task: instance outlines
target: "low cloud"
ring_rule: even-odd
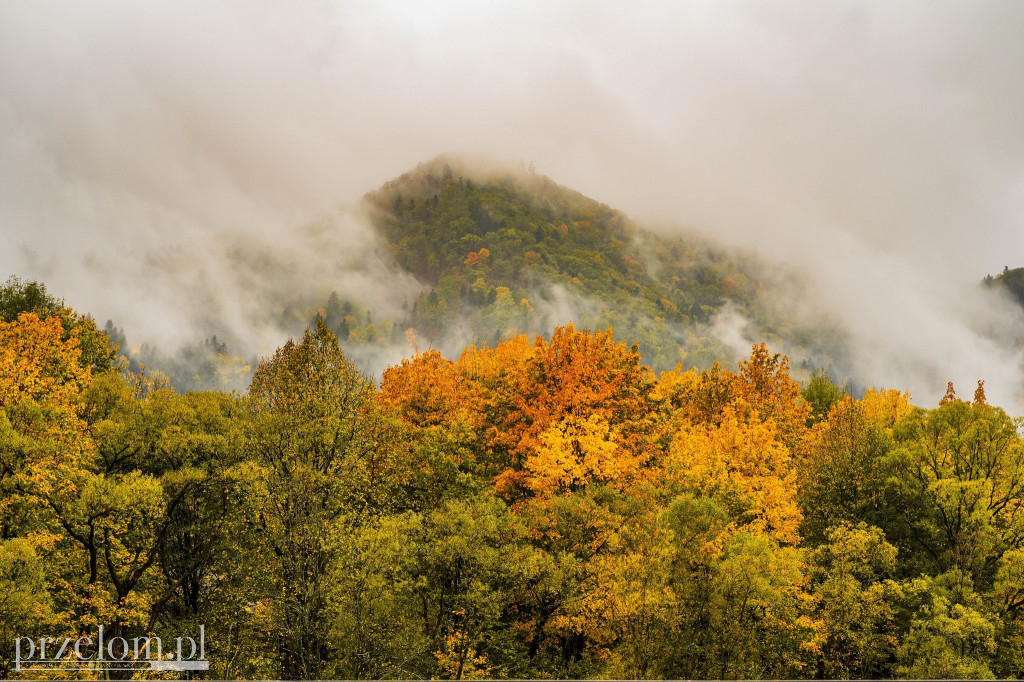
[[[43,280],[74,307],[117,320],[133,336],[168,348],[222,329],[247,351],[270,353],[288,332],[274,303],[332,290],[351,292],[382,311],[399,310],[417,285],[389,265],[364,220],[338,211],[370,190],[442,152],[533,162],[539,171],[648,223],[679,225],[807,272],[807,290],[783,301],[797,318],[821,307],[842,322],[853,354],[841,359],[866,382],[909,389],[922,404],[933,404],[949,379],[966,391],[983,377],[991,399],[1010,404],[1021,395],[1019,311],[975,284],[986,274],[1024,263],[1024,83],[1024,4],[1003,2],[665,3],[518,2],[493,4],[333,3],[312,0],[284,5],[241,3],[6,3],[0,14],[0,271]]]

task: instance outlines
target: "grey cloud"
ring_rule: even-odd
[[[872,382],[910,389],[928,404],[949,378],[961,385],[985,377],[991,396],[1010,402],[1020,394],[1018,312],[973,287],[981,275],[1024,263],[1024,40],[1024,4],[927,2],[445,3],[312,1],[293,3],[5,3],[0,11],[0,270],[43,279],[75,306],[117,319],[152,340],[181,344],[211,317],[264,353],[280,342],[282,332],[259,315],[263,299],[281,290],[352,289],[381,307],[400,306],[415,284],[396,276],[359,220],[315,237],[300,230],[423,160],[444,152],[533,161],[539,171],[645,221],[680,225],[804,268],[815,283],[805,294],[844,320],[858,353],[850,362]],[[280,255],[285,270],[247,270],[267,252]],[[362,254],[358,266],[335,255]],[[817,306],[793,299],[794,311]]]

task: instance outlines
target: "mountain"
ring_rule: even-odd
[[[256,316],[287,335],[298,334],[319,315],[337,334],[344,349],[362,370],[375,375],[416,349],[435,348],[452,357],[469,345],[493,345],[516,334],[547,335],[570,320],[579,328],[612,329],[618,340],[636,344],[646,364],[657,370],[731,363],[749,354],[752,343],[764,340],[789,355],[798,371],[824,367],[839,375],[843,354],[842,333],[824,314],[802,321],[791,302],[805,298],[805,285],[791,271],[683,230],[667,235],[642,228],[620,211],[525,168],[443,157],[423,164],[366,195],[355,210],[372,235],[373,249],[352,256],[340,240],[353,225],[326,218],[292,232],[288,242],[317,255],[318,265],[290,258],[280,247],[250,239],[230,245],[223,260],[224,271],[246,281],[247,300],[262,302]],[[209,338],[174,355],[144,347],[130,359],[167,373],[178,389],[242,386],[254,363],[231,352],[238,341],[224,328],[200,326]],[[273,281],[274,273],[290,272],[302,270],[302,280]],[[365,262],[356,286],[347,283],[362,258]]]
[[[695,235],[667,237],[642,228],[619,211],[526,169],[499,168],[441,157],[422,165],[364,197],[373,223],[385,241],[390,258],[424,285],[405,319],[395,320],[393,330],[411,329],[419,344],[457,351],[468,344],[495,343],[516,333],[547,334],[557,325],[570,320],[586,328],[613,328],[618,339],[637,344],[646,363],[659,370],[679,364],[703,367],[750,350],[730,347],[743,332],[753,340],[768,339],[812,361],[831,365],[835,336],[822,332],[823,324],[809,332],[778,313],[774,298],[785,288],[796,290],[798,283],[773,276],[752,256],[717,246]],[[336,294],[324,310],[325,319],[343,340],[362,341],[362,335]],[[358,301],[348,301],[350,311],[358,307]]]

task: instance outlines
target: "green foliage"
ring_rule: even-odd
[[[811,407],[811,414],[807,421],[808,428],[821,421],[826,417],[833,406],[850,393],[848,383],[841,386],[833,382],[823,368],[817,368],[802,389],[801,394],[803,398]]]
[[[269,550],[263,558],[271,575],[271,593],[278,645],[282,653],[281,675],[287,679],[322,676],[333,654],[328,632],[328,582],[344,523],[358,525],[360,517],[384,505],[382,479],[384,474],[380,419],[376,416],[372,382],[361,375],[341,351],[335,336],[321,321],[297,343],[290,341],[256,370],[250,390],[251,426],[247,442],[261,471],[259,481],[264,499],[258,518]]]
[[[674,597],[659,636],[665,643],[655,664],[658,677],[700,679],[787,678],[799,676],[804,666],[797,642],[809,634],[799,619],[802,608],[800,586],[803,580],[801,573],[802,551],[789,547],[781,547],[767,537],[740,532],[728,539],[719,554],[699,558],[688,552],[676,558],[668,586]]]
[[[880,525],[890,528],[886,521],[894,522],[886,494],[886,476],[881,463],[893,447],[892,438],[884,428],[871,420],[860,403],[847,398],[833,404],[826,421],[818,424],[806,446],[813,454],[803,464],[800,485],[800,500],[804,515],[801,532],[810,541],[816,543],[825,541],[828,529],[845,524],[864,522],[870,525]]]
[[[894,662],[899,641],[896,603],[903,598],[903,586],[893,579],[896,569],[897,550],[888,542],[880,529],[861,523],[856,526],[841,525],[828,529],[824,542],[811,553],[811,583],[816,602],[816,614],[821,620],[815,667],[818,676],[828,679],[880,678],[888,675]]]
[[[995,276],[987,275],[983,280],[983,284],[988,287],[1004,289],[1020,306],[1024,307],[1024,268],[1018,268],[1010,269],[1006,267],[1003,272]]]
[[[33,281],[25,282],[16,277],[11,276],[0,289],[0,318],[7,322],[14,322],[21,312],[35,312],[41,316],[54,311],[61,304],[48,294],[44,284]]]
[[[1018,512],[1024,504],[1024,445],[1021,441],[1017,424],[999,408],[953,400],[934,410],[913,412],[895,431],[897,446],[885,460],[890,476],[893,511],[898,511],[892,535],[900,541],[901,549],[917,559],[926,570],[939,573],[954,569],[963,571],[979,587],[991,588],[999,560],[1007,550],[1019,549],[1024,541],[1024,515]]]
[[[47,588],[46,567],[31,543],[23,537],[0,541],[0,672],[0,677],[4,677],[14,667],[15,637],[36,637],[48,635],[50,628],[56,624],[56,615],[52,609],[52,600]]]
[[[901,677],[921,679],[994,679],[995,675],[989,664],[996,650],[997,621],[985,613],[985,607],[974,593],[969,578],[955,571],[932,580],[925,578],[911,582],[910,592],[915,593],[920,605],[898,652],[898,662],[894,672]]]
[[[637,342],[646,363],[656,370],[672,369],[678,363],[705,366],[730,359],[732,351],[712,338],[705,326],[728,304],[770,334],[788,338],[796,335],[763,294],[762,273],[753,259],[712,247],[696,237],[669,239],[640,228],[623,214],[539,175],[512,171],[481,173],[464,170],[438,159],[389,183],[367,197],[376,224],[397,263],[426,285],[406,319],[394,320],[397,328],[413,328],[430,346],[441,347],[457,327],[460,338],[476,344],[494,344],[519,332],[548,335],[556,325],[572,321],[584,328],[614,328],[619,338]],[[328,301],[328,324],[337,331],[335,307]],[[813,352],[824,357],[836,350],[817,347]]]

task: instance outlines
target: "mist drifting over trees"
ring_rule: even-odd
[[[1024,659],[1024,343],[1024,40],[1024,5],[1009,3],[503,3],[303,2],[294,3],[7,3],[0,12],[0,677],[10,676],[26,648],[100,631],[126,642],[203,633],[210,679],[751,678],[1020,678]]]

